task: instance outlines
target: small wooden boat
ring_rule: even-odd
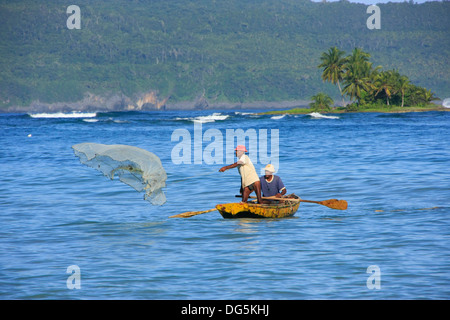
[[[265,204],[247,203],[232,203],[220,204],[216,205],[216,209],[219,211],[223,218],[281,218],[290,217],[295,214],[299,207],[300,203],[299,201],[281,201],[278,203]]]
[[[333,209],[342,210],[347,210],[348,204],[346,200],[331,199],[320,201],[304,200],[293,194],[283,198],[271,197],[264,197],[261,199],[272,201],[268,204],[246,203],[234,203],[218,204],[215,208],[202,211],[191,211],[171,216],[169,218],[186,218],[218,210],[223,218],[281,218],[293,216],[299,208],[300,202],[315,203],[320,204]]]

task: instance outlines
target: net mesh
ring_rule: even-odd
[[[144,199],[150,202],[154,205],[162,205],[167,201],[162,189],[166,184],[167,175],[163,167],[159,158],[154,154],[148,151],[133,146],[121,145],[108,145],[93,143],[83,143],[72,146],[75,155],[79,157],[80,162],[103,173],[106,176],[112,179],[116,176],[124,183],[132,187],[139,192],[145,192]]]

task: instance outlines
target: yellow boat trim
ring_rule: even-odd
[[[284,204],[278,205],[270,204],[266,204],[238,203],[234,203],[220,204],[216,206],[216,207],[223,216],[225,214],[234,216],[247,213],[262,217],[269,218],[281,218],[293,215],[297,210],[299,206],[300,202],[294,203],[290,202]]]

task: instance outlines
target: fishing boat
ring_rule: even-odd
[[[294,215],[299,208],[300,202],[298,201],[284,201],[280,202],[275,202],[268,204],[246,203],[232,203],[220,204],[216,205],[216,209],[219,211],[223,218],[229,219],[230,218],[281,218],[290,217]]]
[[[234,203],[218,204],[215,208],[202,211],[191,211],[171,216],[169,218],[186,218],[218,210],[223,218],[229,219],[230,218],[283,218],[293,216],[299,208],[300,202],[315,203],[334,209],[341,210],[347,210],[348,204],[346,200],[331,199],[320,201],[307,200],[301,199],[294,194],[282,198],[272,197],[262,197],[263,200],[269,200],[269,203],[259,204],[254,202],[244,203]]]

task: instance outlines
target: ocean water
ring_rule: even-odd
[[[274,116],[255,114],[255,110],[216,111],[131,112],[75,114],[0,114],[0,299],[286,299],[450,299],[450,112],[435,112],[394,114],[369,113],[365,114]],[[178,213],[214,208],[215,204],[237,201],[240,179],[236,168],[219,174],[218,169],[226,164],[226,129],[256,129],[259,147],[265,141],[259,130],[264,128],[274,136],[278,129],[278,173],[289,191],[309,200],[346,199],[350,205],[345,212],[314,204],[302,204],[294,217],[285,219],[223,219],[217,211],[184,219],[168,218]],[[110,180],[97,171],[80,163],[70,146],[83,142],[132,145],[153,152],[160,158],[168,176],[165,192],[168,201],[163,206],[153,206],[143,199],[143,195],[117,180]],[[195,124],[201,124],[201,135],[208,131],[223,136],[223,160],[210,163],[194,161],[195,147],[205,151],[212,141],[205,140],[201,147],[194,145]],[[192,163],[175,164],[173,150],[180,141],[170,139],[178,128],[192,134]],[[263,159],[253,160],[258,171],[264,167]],[[70,266],[78,266],[79,272],[72,273]]]

